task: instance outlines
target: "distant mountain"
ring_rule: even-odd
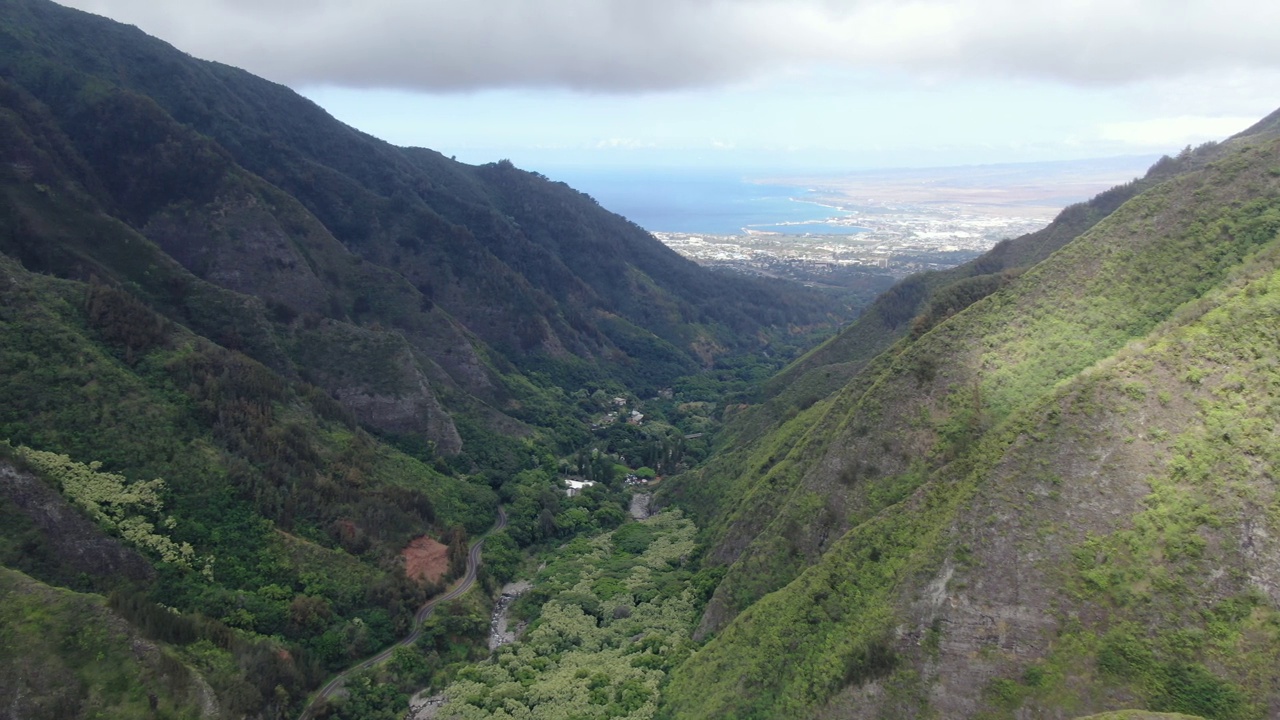
[[[861,320],[772,380],[766,404],[743,411],[716,458],[664,487],[665,500],[687,508],[709,527],[708,563],[722,576],[699,630],[710,641],[672,674],[664,712],[666,717],[1073,717],[1128,707],[1220,718],[1271,718],[1280,706],[1280,637],[1270,629],[1280,620],[1280,550],[1273,508],[1280,475],[1277,392],[1280,382],[1280,129],[1275,115],[1225,142],[1163,160],[1144,178],[1067,210],[1046,230],[1007,243],[956,270],[909,279],[882,297]]]

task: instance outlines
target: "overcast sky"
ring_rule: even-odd
[[[946,1],[768,0],[61,0],[66,4],[133,24],[196,56],[230,63],[297,89],[348,123],[395,143],[430,147],[473,163],[507,157],[533,169],[573,165],[691,165],[843,169],[1060,159],[1165,152],[1237,132],[1280,105],[1280,4],[1272,0],[952,0]]]

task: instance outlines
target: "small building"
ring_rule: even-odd
[[[566,493],[568,497],[573,497],[581,493],[584,488],[592,486],[596,483],[592,481],[586,480],[578,480],[567,478],[565,479],[566,487]]]

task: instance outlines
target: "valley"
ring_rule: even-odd
[[[504,160],[471,166],[431,150],[394,146],[341,123],[290,89],[227,65],[199,60],[136,28],[41,0],[0,0],[0,465],[0,693],[7,717],[365,720],[812,718],[1025,718],[1152,717],[1261,720],[1280,713],[1280,111],[1233,136],[1161,157],[1039,167],[1003,166],[756,178],[764,187],[732,188],[774,208],[798,204],[775,189],[802,187],[818,205],[797,214],[652,234],[582,191]]]

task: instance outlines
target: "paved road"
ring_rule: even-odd
[[[430,599],[415,614],[412,631],[397,643],[377,654],[341,672],[321,688],[317,692],[300,716],[300,720],[311,720],[317,706],[335,694],[350,676],[387,660],[396,648],[413,644],[422,634],[422,625],[438,604],[457,598],[469,590],[476,580],[483,543],[488,536],[506,526],[507,518],[504,510],[500,505],[496,523],[491,529],[473,543],[469,550],[465,573],[448,592]]]

